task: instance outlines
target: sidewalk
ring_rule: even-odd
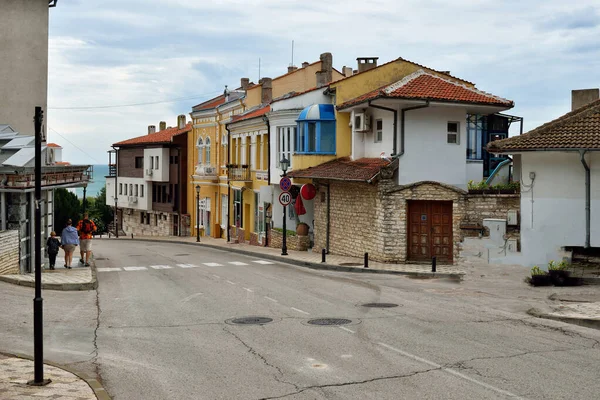
[[[590,293],[588,294],[569,294],[553,295],[548,298],[554,302],[549,304],[548,308],[544,310],[533,308],[528,311],[528,314],[541,318],[556,320],[595,329],[600,329],[600,293]]]
[[[0,398],[4,400],[39,399],[45,399],[84,400],[89,399],[110,400],[108,394],[96,380],[79,373],[71,372],[62,367],[44,363],[44,379],[51,379],[51,383],[45,386],[38,387],[26,385],[28,381],[34,379],[34,362],[27,357],[4,354],[0,353]]]
[[[96,268],[93,259],[90,267],[83,267],[78,263],[79,259],[78,255],[74,256],[73,269],[66,269],[62,267],[64,264],[64,258],[57,257],[55,270],[44,269],[42,272],[42,290],[48,290],[76,291],[83,290],[92,290],[97,288]],[[28,274],[20,274],[0,275],[0,281],[2,281],[18,285],[31,287],[35,287],[35,274],[30,273]]]
[[[300,251],[288,250],[288,256],[281,256],[281,249],[266,247],[253,246],[248,244],[227,243],[225,239],[216,239],[209,237],[202,237],[198,244],[195,237],[158,237],[138,236],[133,239],[128,237],[105,239],[98,240],[129,240],[152,241],[167,243],[177,243],[207,247],[288,263],[315,269],[351,272],[376,273],[410,275],[428,278],[438,277],[443,278],[461,279],[466,272],[456,266],[448,265],[437,265],[437,273],[431,273],[431,265],[425,264],[394,264],[382,263],[369,260],[369,268],[364,268],[364,262],[363,258],[350,257],[326,254],[326,263],[321,263],[321,254],[310,251]]]

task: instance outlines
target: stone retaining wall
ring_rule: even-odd
[[[19,257],[20,253],[19,248],[19,232],[15,230],[0,231],[0,275],[9,274],[19,274]]]
[[[123,212],[123,224],[122,229],[129,237],[132,233],[135,236],[171,236],[173,233],[173,214],[156,212],[151,211],[150,212],[133,210],[130,214]],[[142,222],[141,214],[144,214],[144,222]],[[147,218],[147,212],[149,215],[149,222]]]
[[[310,236],[287,235],[286,240],[286,245],[288,250],[307,251],[310,246]],[[271,229],[270,234],[269,247],[274,248],[282,248],[283,238],[283,233],[276,230]]]

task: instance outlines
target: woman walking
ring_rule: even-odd
[[[67,225],[62,231],[61,237],[61,241],[62,247],[65,253],[65,263],[64,267],[71,270],[71,265],[73,256],[75,249],[79,244],[79,238],[78,234],[77,229],[72,226],[72,219],[67,219]]]

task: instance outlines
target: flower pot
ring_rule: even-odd
[[[297,235],[302,236],[306,236],[308,235],[309,227],[306,223],[301,223],[297,225],[296,230]]]
[[[570,276],[571,272],[566,270],[549,270],[549,274],[554,285],[559,286],[566,286]]]
[[[550,275],[544,274],[546,275],[532,275],[530,279],[530,284],[533,286],[547,286],[552,284],[552,278]]]

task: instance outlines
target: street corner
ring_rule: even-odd
[[[532,308],[527,311],[528,314],[533,316],[539,318],[563,322],[593,329],[600,329],[600,302],[596,302],[592,303],[575,303],[565,304],[563,303],[551,305],[544,309],[536,308]]]
[[[38,386],[28,385],[28,382],[34,379],[34,362],[27,355],[12,354],[0,352],[0,398],[5,399],[40,398],[65,399],[89,399],[110,400],[110,396],[96,379],[90,378],[83,374],[73,371],[66,367],[51,363],[44,363],[44,380],[51,380],[46,386]]]
[[[42,290],[71,291],[78,291],[95,290],[98,284],[97,281],[95,264],[92,262],[90,267],[77,267],[70,270],[60,268],[53,271],[45,271],[42,275]],[[35,277],[33,273],[23,274],[0,275],[0,281],[22,286],[31,287],[35,287]]]

